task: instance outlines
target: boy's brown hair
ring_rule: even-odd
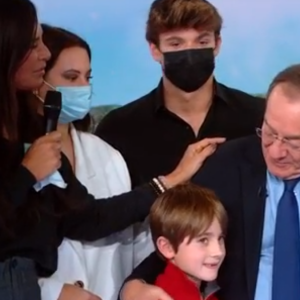
[[[146,38],[149,43],[152,43],[158,46],[159,42],[159,35],[162,33],[179,29],[190,29],[190,28],[210,31],[214,31],[216,36],[219,36],[221,31],[223,20],[216,8],[206,0],[155,0],[152,4],[149,12],[146,30]]]
[[[187,182],[187,184],[179,185],[167,191],[160,196],[152,206],[149,217],[150,227],[153,241],[156,248],[156,240],[161,236],[167,238],[176,252],[179,246],[187,236],[190,241],[202,234],[208,229],[215,218],[219,221],[224,234],[227,227],[227,215],[223,206],[213,191]]]

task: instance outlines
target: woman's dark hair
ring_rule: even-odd
[[[78,47],[82,48],[86,50],[90,60],[91,60],[91,50],[87,42],[77,35],[65,29],[59,27],[55,27],[45,24],[41,24],[43,31],[43,40],[45,44],[51,53],[51,57],[47,64],[46,69],[46,73],[51,70],[54,66],[59,56],[63,50],[69,48],[74,47]],[[73,122],[73,124],[77,130],[83,131],[85,132],[90,130],[92,123],[92,119],[90,114],[88,114],[81,120],[77,120]]]
[[[13,155],[10,150],[6,147],[8,141],[16,142],[19,137],[19,112],[21,109],[19,106],[18,92],[15,83],[15,77],[18,69],[26,59],[34,43],[35,35],[38,21],[35,6],[30,0],[0,0],[0,93],[0,137],[1,141],[0,150],[0,211],[0,229],[7,233],[11,234],[8,223],[13,214],[13,209],[11,203],[6,199],[7,195],[5,191],[9,180],[9,165],[7,163]]]
[[[37,25],[37,14],[34,4],[28,0],[0,0],[0,86],[0,137],[4,137],[15,141],[18,137],[18,108],[17,91],[14,82],[16,72],[27,56],[34,43],[35,33]]]

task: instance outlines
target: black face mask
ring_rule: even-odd
[[[164,57],[164,73],[166,77],[170,80],[170,82],[180,89],[188,93],[194,92],[206,83],[206,82],[212,74],[214,70],[215,65],[213,48],[205,48],[203,49],[190,49],[178,51],[167,52],[163,53]]]

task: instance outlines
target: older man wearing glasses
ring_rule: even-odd
[[[229,225],[226,240],[227,256],[220,271],[218,281],[220,285],[219,300],[226,300],[300,300],[300,227],[299,223],[300,191],[300,65],[294,65],[284,70],[277,75],[270,86],[267,96],[267,105],[262,128],[257,129],[257,136],[244,138],[229,142],[221,146],[202,168],[193,180],[197,183],[214,190],[223,202],[229,214]],[[164,264],[154,252],[139,266],[135,270],[123,289],[124,294],[135,286],[137,293],[135,299],[139,300],[138,294],[143,294],[152,292],[153,298],[168,299],[161,291],[137,280],[143,280],[148,283],[152,283],[154,278],[164,269]],[[147,300],[153,299],[149,296]]]

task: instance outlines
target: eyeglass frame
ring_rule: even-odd
[[[300,153],[300,138],[299,141],[299,146],[297,146],[291,143],[291,139],[290,139],[286,137],[280,137],[278,134],[274,133],[263,133],[263,132],[262,128],[256,128],[256,133],[258,137],[262,138],[263,134],[265,134],[269,137],[272,138],[272,143],[271,141],[270,145],[276,141],[274,140],[277,140],[289,147],[292,150],[299,151]]]

